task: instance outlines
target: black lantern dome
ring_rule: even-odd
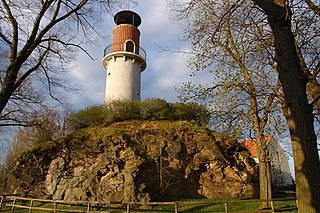
[[[141,24],[141,20],[140,16],[136,13],[132,11],[124,10],[126,11],[121,11],[117,13],[114,17],[114,21],[117,25],[124,24],[129,24],[134,26],[137,27]]]

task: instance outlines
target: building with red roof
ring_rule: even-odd
[[[277,187],[278,186],[285,186],[292,185],[293,181],[289,165],[289,159],[284,150],[280,145],[275,139],[274,137],[270,136],[266,136],[265,139],[267,147],[268,156],[270,160],[271,170],[271,175],[273,186]],[[259,163],[258,148],[257,144],[255,139],[248,139],[250,140],[245,140],[240,142],[240,143],[243,147],[247,148],[250,153],[252,158],[254,159],[256,163]]]

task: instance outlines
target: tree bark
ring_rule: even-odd
[[[311,10],[312,9],[319,17],[320,15],[320,10],[319,6],[315,5],[311,0],[305,0],[305,1]]]
[[[291,29],[291,13],[290,8],[286,5],[284,0],[253,0],[259,7],[265,11],[268,17],[268,21],[273,33],[277,66],[280,81],[281,81],[285,99],[284,108],[284,112],[288,125],[291,137],[294,160],[295,173],[296,179],[296,185],[299,213],[317,213],[320,209],[320,167],[319,156],[317,148],[317,142],[313,124],[314,120],[312,112],[312,107],[308,102],[306,88],[308,79],[301,66],[295,46],[295,39]]]
[[[9,67],[3,82],[2,85],[0,93],[0,114],[2,113],[14,91],[14,87],[17,77],[18,73],[14,65],[11,65],[11,67]]]
[[[315,70],[310,71],[307,66],[304,59],[302,54],[299,48],[296,45],[296,49],[300,60],[300,63],[304,73],[305,73],[308,78],[308,82],[306,86],[307,93],[310,98],[311,98],[313,107],[317,112],[318,113],[317,115],[320,120],[320,84],[317,80],[316,78],[317,74],[319,68],[315,68]]]
[[[318,81],[316,79],[312,78],[311,79],[309,78],[307,85],[307,91],[309,96],[311,97],[313,106],[315,110],[316,110],[318,114],[317,114],[319,121],[320,119],[320,85]]]
[[[268,172],[267,151],[267,147],[266,142],[264,136],[261,132],[255,134],[256,138],[256,143],[258,147],[259,157],[259,175],[260,195],[260,199],[264,200],[271,199],[272,199],[271,188],[271,184],[269,183],[270,177],[268,177],[269,173]],[[271,208],[271,206],[269,202],[261,202],[260,205],[260,209],[266,209]]]

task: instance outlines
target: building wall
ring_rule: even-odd
[[[107,68],[106,87],[105,101],[112,100],[140,100],[141,74],[141,70],[140,63],[136,60],[132,58],[125,56],[118,56],[116,57],[112,57],[108,62]]]
[[[266,136],[265,139],[266,140],[269,157],[271,161],[271,176],[273,184],[275,187],[279,186],[283,186],[292,185],[293,183],[289,165],[289,160],[286,154],[283,149],[279,144],[274,138],[270,136]],[[258,148],[255,139],[250,139],[252,140],[247,140],[240,142],[243,146],[247,148],[252,156],[256,163],[259,163],[258,154]]]
[[[268,147],[269,156],[271,160],[271,171],[272,179],[273,183],[278,185],[279,186],[284,186],[293,184],[289,164],[289,160],[286,154],[283,149],[273,137],[272,139],[268,145],[267,149]]]

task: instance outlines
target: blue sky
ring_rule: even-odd
[[[165,51],[160,48],[175,50],[187,51],[190,47],[187,41],[182,41],[184,30],[178,24],[174,24],[170,18],[166,8],[166,0],[145,0],[139,1],[137,6],[129,8],[137,13],[142,17],[142,22],[139,28],[141,33],[140,40],[140,45],[147,53],[147,69],[142,73],[141,94],[141,99],[152,98],[162,98],[170,102],[180,101],[176,98],[178,94],[174,87],[180,87],[182,83],[190,80],[203,83],[208,79],[205,73],[199,75],[195,78],[190,77],[191,72],[187,67],[188,54],[176,53],[175,54]],[[113,18],[110,14],[106,14],[104,18],[103,28],[102,32],[104,36],[109,36],[108,40],[100,39],[96,45],[86,46],[90,53],[95,59],[93,61],[83,53],[79,52],[78,57],[71,63],[72,71],[67,75],[71,81],[80,85],[82,89],[79,93],[75,94],[69,99],[73,106],[77,109],[96,104],[104,103],[105,83],[106,71],[102,65],[103,49],[111,43],[112,30],[115,26]]]

